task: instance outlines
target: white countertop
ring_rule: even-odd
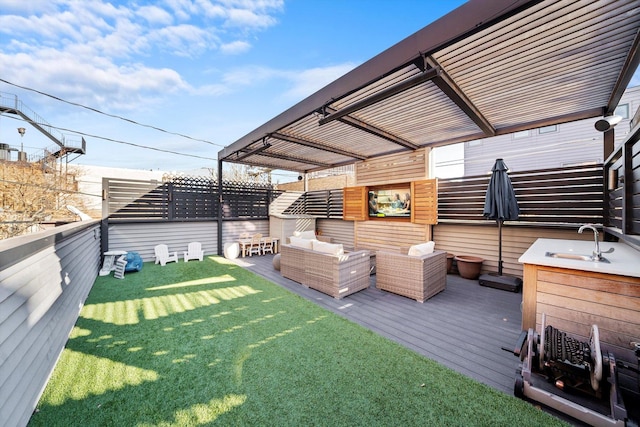
[[[624,243],[612,242],[600,242],[600,250],[609,263],[548,257],[544,253],[551,252],[591,256],[595,248],[595,241],[552,239],[541,238],[536,240],[530,248],[519,258],[519,262],[526,264],[532,264],[611,274],[635,277],[640,277],[640,252]],[[615,250],[611,253],[603,253],[612,248]]]

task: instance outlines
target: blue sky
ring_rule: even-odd
[[[460,5],[462,1],[384,0],[180,0],[148,1],[0,0],[0,90],[3,96],[16,95],[28,107],[73,140],[75,131],[87,135],[87,153],[71,163],[143,169],[183,171],[216,166],[215,159],[219,150],[340,76]],[[16,147],[22,142],[28,154],[52,146],[52,142],[13,116],[2,115],[0,119],[0,142]],[[111,117],[70,103],[76,103],[126,120]],[[21,142],[17,130],[21,125],[28,129]],[[139,148],[129,144],[156,148]]]

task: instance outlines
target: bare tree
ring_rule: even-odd
[[[226,181],[271,184],[271,174],[272,170],[267,168],[260,168],[242,164],[230,163],[226,163],[223,168],[223,179]],[[217,181],[217,168],[203,168],[208,170],[207,177],[213,181]],[[164,181],[168,181],[175,176],[171,174],[166,174],[162,177]]]
[[[0,161],[0,240],[40,230],[42,223],[55,218],[71,218],[66,206],[71,203],[81,208],[85,205],[76,192],[76,183],[74,175],[58,171],[48,167],[43,163]]]

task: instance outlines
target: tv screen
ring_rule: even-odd
[[[371,188],[368,195],[369,213],[369,217],[410,217],[411,201],[410,186],[389,188],[391,187]]]

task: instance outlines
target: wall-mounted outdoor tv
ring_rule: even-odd
[[[411,201],[410,186],[406,184],[399,186],[384,186],[370,187],[368,190],[368,205],[369,217],[373,218],[388,217],[410,217]]]

